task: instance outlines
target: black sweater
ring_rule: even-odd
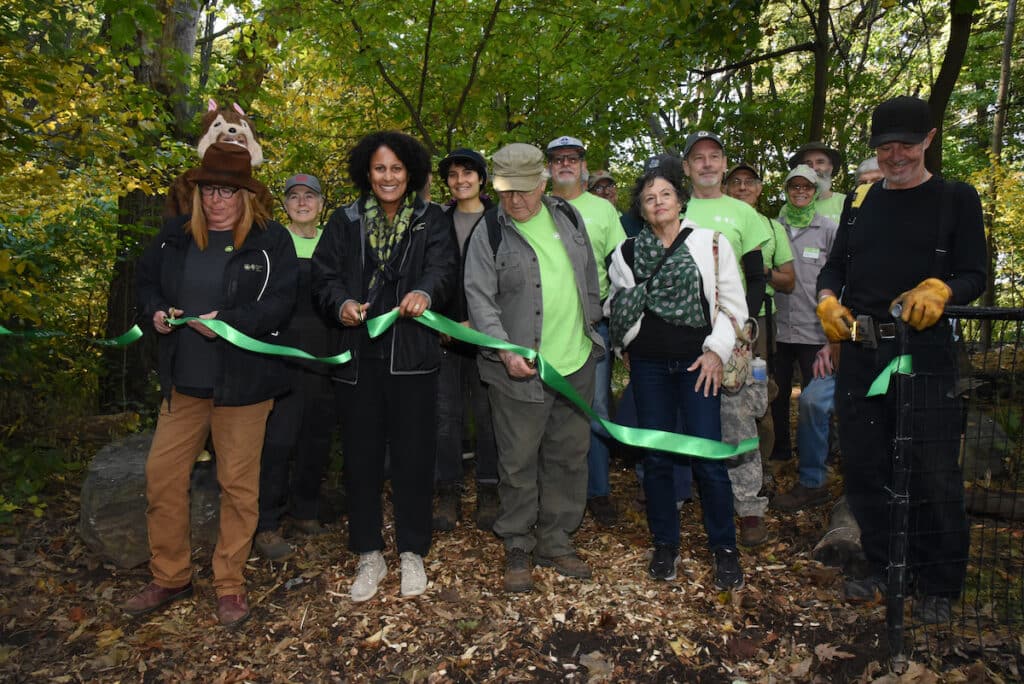
[[[817,290],[828,289],[842,296],[843,303],[856,314],[868,314],[880,320],[890,320],[889,307],[893,299],[931,276],[944,281],[953,290],[949,304],[967,304],[984,292],[987,269],[987,257],[981,204],[975,188],[963,183],[947,182],[935,176],[920,185],[906,190],[887,190],[880,181],[872,187],[859,210],[851,211],[852,194],[847,197],[836,238],[827,262],[818,275]],[[952,211],[953,227],[948,258],[937,258],[941,217],[944,211]],[[950,194],[945,196],[946,185]]]

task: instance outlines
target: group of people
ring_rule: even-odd
[[[846,583],[851,601],[886,591],[881,573],[887,562],[886,474],[894,425],[890,397],[866,398],[867,385],[898,351],[890,304],[901,301],[916,372],[951,374],[952,336],[942,313],[945,302],[968,303],[984,288],[985,250],[978,196],[968,185],[945,182],[925,169],[924,154],[935,133],[924,101],[904,96],[883,102],[873,114],[871,143],[881,179],[846,197],[830,189],[839,153],[814,142],[794,154],[778,222],[756,211],[762,179],[752,164],[728,165],[724,142],[710,130],[688,135],[681,156],[654,157],[633,186],[630,211],[618,215],[614,177],[603,171],[588,172],[584,142],[564,135],[545,146],[510,143],[486,159],[473,149],[456,148],[436,168],[452,195],[444,208],[422,196],[432,171],[429,154],[415,138],[392,130],[366,135],[349,153],[348,172],[360,196],[318,226],[324,200],[318,179],[301,173],[285,182],[286,228],[272,221],[255,198],[265,187],[252,177],[248,151],[232,142],[213,143],[187,179],[193,183],[191,214],[170,219],[139,261],[139,312],[160,336],[161,411],[146,470],[152,582],[123,606],[130,615],[146,614],[192,593],[188,519],[188,476],[196,455],[212,434],[222,495],[219,539],[212,562],[220,623],[233,627],[249,616],[242,571],[254,538],[262,556],[283,560],[293,551],[280,532],[285,511],[299,533],[320,534],[316,502],[335,424],[339,424],[348,508],[348,546],[359,557],[350,593],[353,602],[370,600],[387,573],[382,492],[389,478],[402,596],[418,596],[428,588],[424,564],[435,529],[452,529],[460,517],[463,433],[475,437],[477,525],[500,536],[505,550],[503,585],[507,592],[531,591],[536,564],[580,580],[592,577],[591,564],[577,553],[572,537],[588,510],[599,526],[614,526],[618,514],[609,495],[609,435],[541,376],[555,370],[604,419],[610,415],[612,355],[621,357],[631,378],[617,415],[618,422],[736,444],[758,434],[758,420],[775,419],[775,457],[790,457],[789,407],[795,363],[807,396],[820,397],[799,416],[800,482],[773,503],[790,512],[822,502],[831,404],[838,416],[846,494],[860,526],[871,574]],[[714,584],[725,591],[745,584],[736,543],[758,545],[767,537],[761,449],[720,461],[647,449],[642,460],[642,489],[653,549],[646,573],[656,581],[674,580],[681,546],[678,504],[692,496],[691,473],[697,484]],[[950,534],[911,549],[922,561],[917,585],[934,617],[946,614],[962,583],[966,536],[961,483],[911,479],[914,519]],[[723,373],[748,317],[769,331],[778,393],[769,412],[766,386],[750,380],[726,391]],[[287,362],[229,343],[233,329],[261,341],[294,346],[321,358],[349,350],[349,363]],[[429,310],[442,314],[499,342],[479,349],[416,322]],[[928,390],[945,412],[958,410],[948,386],[932,381]],[[399,317],[388,330],[371,338],[366,322],[396,309]],[[926,424],[948,432],[957,423],[946,415]],[[835,382],[830,381],[837,357],[828,341],[844,349]],[[955,466],[955,441],[941,456]],[[489,181],[498,199],[493,205],[484,192]]]

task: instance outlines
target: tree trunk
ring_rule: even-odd
[[[1015,31],[1015,20],[1016,0],[1008,0],[1001,64],[1001,68],[991,142],[992,163],[998,166],[1001,162],[1002,137],[1006,119],[1013,42]],[[999,186],[994,184],[989,203],[989,209],[986,213],[988,266],[985,291],[982,301],[983,306],[994,306],[996,302],[996,272],[995,219]],[[982,341],[987,349],[991,344],[992,322],[986,319],[982,324]]]
[[[826,98],[828,85],[830,41],[828,28],[830,8],[828,0],[819,0],[815,25],[815,42],[814,53],[815,57],[812,108],[811,120],[808,135],[808,141],[822,140],[823,136],[826,111]]]
[[[942,165],[942,144],[944,115],[961,70],[968,45],[977,5],[976,0],[950,0],[950,34],[942,64],[932,88],[928,102],[937,133],[933,142],[926,153],[926,167],[934,173],[941,173]]]
[[[194,110],[188,98],[188,68],[176,70],[174,65],[182,63],[178,56],[185,55],[189,65],[194,51],[201,4],[198,0],[171,0],[167,6],[157,6],[165,20],[159,35],[148,35],[140,30],[137,47],[143,61],[134,72],[136,81],[163,95],[163,106],[171,115],[171,134],[182,140]],[[134,191],[119,199],[117,234],[115,238],[120,247],[108,293],[106,334],[109,338],[119,335],[136,323],[135,263],[149,237],[159,226],[163,203],[162,194],[154,196]],[[154,366],[156,342],[154,335],[148,334],[139,342],[122,349],[111,349],[104,352],[104,367],[99,386],[99,404],[101,412],[136,410],[152,404],[150,374]],[[160,134],[148,135],[143,144],[160,146]]]

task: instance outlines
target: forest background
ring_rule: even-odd
[[[563,133],[585,140],[590,169],[609,168],[619,181],[621,203],[646,156],[679,149],[688,131],[713,129],[725,139],[730,163],[746,159],[765,172],[764,213],[775,216],[788,155],[804,141],[821,139],[841,149],[846,159],[833,187],[848,192],[857,163],[871,154],[867,144],[871,109],[889,95],[916,94],[927,99],[942,126],[941,145],[932,150],[929,167],[978,187],[986,212],[992,271],[986,303],[1017,307],[1024,303],[1024,40],[1015,37],[1016,0],[665,0],[569,3],[547,0],[337,0],[333,2],[180,0],[0,0],[0,325],[14,331],[60,330],[64,337],[0,337],[0,520],[20,509],[42,514],[47,479],[73,473],[88,455],[81,437],[99,414],[141,415],[148,424],[157,406],[152,336],[118,351],[88,344],[90,338],[115,337],[133,326],[133,262],[158,225],[165,190],[175,176],[198,162],[194,148],[198,120],[210,97],[223,105],[237,102],[254,119],[268,161],[256,173],[278,195],[290,173],[312,173],[322,179],[329,211],[353,197],[344,159],[355,140],[372,129],[397,128],[417,136],[438,160],[453,147],[470,146],[488,155],[507,142],[543,143]],[[434,199],[445,199],[448,190],[435,178]]]

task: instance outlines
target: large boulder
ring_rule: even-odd
[[[122,568],[134,567],[147,561],[150,556],[146,523],[145,464],[154,433],[150,431],[130,436],[103,447],[91,461],[82,487],[79,532],[88,546],[102,558]],[[193,546],[202,545],[209,549],[215,544],[218,530],[219,492],[213,461],[198,464],[193,470],[191,481],[191,529]]]

